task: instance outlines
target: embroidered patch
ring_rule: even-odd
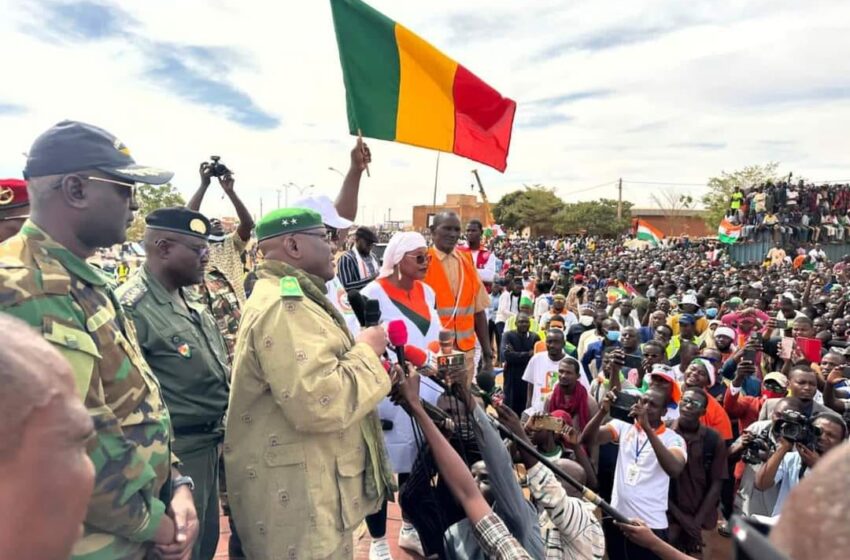
[[[184,343],[180,344],[177,348],[178,353],[183,357],[187,359],[191,358],[191,349],[188,344],[184,342]]]

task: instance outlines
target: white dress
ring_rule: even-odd
[[[424,334],[391,299],[378,281],[373,281],[361,290],[361,295],[378,301],[381,311],[381,323],[387,323],[394,320],[401,320],[405,322],[408,334],[408,344],[424,350],[428,350],[428,344],[437,340],[442,326],[436,311],[436,294],[430,286],[421,283],[430,314],[430,324]],[[378,410],[381,420],[392,422],[392,429],[383,431],[388,454],[395,473],[409,473],[418,452],[414,436],[412,420],[404,410],[385,398],[379,405]],[[435,383],[423,375],[420,386],[420,399],[435,405],[443,390]],[[387,352],[393,361],[397,361],[393,351]]]

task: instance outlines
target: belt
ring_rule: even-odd
[[[215,432],[222,427],[222,421],[220,419],[215,421],[201,424],[186,426],[175,427],[173,428],[175,436],[185,436],[207,434]]]

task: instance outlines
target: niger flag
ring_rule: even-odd
[[[503,172],[506,167],[516,103],[504,97],[464,67],[448,57],[414,33],[359,0],[330,0],[346,91],[349,126],[351,134],[361,131],[363,136],[409,144],[456,154],[486,164]]]

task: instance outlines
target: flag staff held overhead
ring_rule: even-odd
[[[358,147],[361,153],[361,155],[364,159],[366,174],[367,172],[367,177],[371,177],[368,162],[365,161],[365,151],[363,147],[363,141],[362,132],[360,128],[358,128],[357,131],[359,141],[358,143]]]

